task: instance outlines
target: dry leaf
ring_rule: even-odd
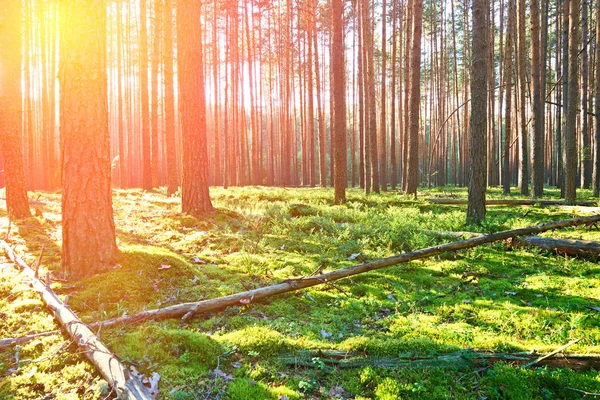
[[[238,301],[242,304],[249,304],[251,303],[251,299],[247,298],[243,298],[245,299],[241,299]]]
[[[171,268],[172,266],[168,264],[161,264],[159,268],[157,269],[160,270],[166,270]]]

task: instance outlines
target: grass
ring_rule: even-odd
[[[333,286],[321,286],[198,317],[186,323],[174,320],[103,330],[102,338],[114,351],[145,374],[160,373],[160,399],[299,399],[322,398],[388,399],[580,399],[584,395],[568,388],[600,393],[600,373],[545,369],[523,370],[507,364],[497,364],[483,371],[435,368],[385,369],[369,367],[325,372],[317,358],[313,369],[298,369],[280,364],[279,355],[310,350],[343,350],[378,356],[443,354],[468,348],[488,350],[549,352],[577,337],[585,337],[568,352],[600,354],[600,314],[587,306],[600,306],[600,270],[596,261],[562,257],[531,249],[509,249],[503,242],[380,270],[339,281]],[[178,198],[168,198],[163,191],[115,190],[113,198],[120,256],[118,265],[101,275],[73,283],[53,283],[53,287],[85,321],[95,321],[152,308],[226,295],[313,273],[318,267],[326,271],[441,243],[430,231],[464,231],[493,232],[572,217],[579,210],[557,206],[488,207],[488,218],[482,226],[465,225],[465,206],[447,206],[412,200],[397,192],[366,196],[356,189],[349,190],[347,205],[333,205],[330,189],[212,188],[211,195],[218,212],[199,218],[180,214]],[[18,366],[14,348],[0,354],[0,399],[38,399],[51,392],[59,399],[102,398],[108,393],[105,383],[62,337],[56,336],[35,340],[19,348]],[[39,192],[38,216],[12,226],[11,241],[30,264],[35,262],[44,246],[43,267],[60,274],[60,194]],[[57,328],[37,298],[9,266],[0,271],[0,339]],[[600,231],[572,228],[546,235],[600,241]],[[425,190],[425,194],[466,197],[465,189],[447,187]],[[7,230],[7,216],[0,210],[0,233]],[[490,189],[489,198],[502,198],[500,189]],[[548,188],[546,198],[558,198],[558,192]],[[580,191],[581,199],[592,199],[589,191]]]

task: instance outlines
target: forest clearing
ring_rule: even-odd
[[[99,336],[126,365],[133,365],[144,376],[160,375],[157,398],[291,399],[312,398],[362,399],[431,398],[473,399],[490,398],[584,398],[580,391],[599,393],[600,287],[597,260],[558,255],[531,247],[514,247],[503,241],[360,274],[349,278],[203,314],[182,321],[181,317],[101,328]],[[434,234],[441,231],[491,233],[590,214],[567,206],[492,206],[483,226],[464,224],[465,205],[437,205],[426,200],[414,201],[395,191],[374,197],[349,189],[347,205],[332,205],[330,189],[246,188],[212,189],[216,212],[198,218],[179,213],[177,199],[167,197],[164,191],[116,190],[113,198],[120,254],[116,268],[95,277],[68,283],[61,280],[59,248],[55,244],[60,234],[60,195],[38,192],[33,207],[39,215],[16,223],[10,229],[8,242],[29,265],[36,266],[41,256],[41,269],[52,272],[51,287],[86,324],[143,311],[234,294],[295,278],[309,276],[456,240]],[[110,388],[64,334],[57,333],[1,350],[2,397],[37,400],[52,392],[59,399],[106,398]],[[59,329],[37,294],[13,265],[4,258],[2,262],[0,309],[3,317],[0,338],[14,338]],[[600,241],[600,231],[593,225],[546,232],[545,237]],[[582,339],[557,356],[555,364],[520,367],[578,338]],[[442,188],[425,192],[425,196],[441,196],[448,190],[461,199],[466,191]],[[476,359],[478,354],[500,353],[497,360]],[[8,232],[7,218],[0,213],[0,233]],[[592,355],[589,360],[564,359],[564,355]],[[502,197],[497,189],[489,194],[492,199]]]

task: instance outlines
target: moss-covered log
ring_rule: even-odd
[[[137,377],[130,374],[128,370],[104,344],[98,340],[94,332],[73,313],[58,297],[52,290],[36,277],[35,273],[13,250],[5,241],[0,240],[0,248],[3,248],[8,258],[20,267],[23,273],[30,279],[33,289],[39,293],[47,307],[52,310],[56,319],[68,334],[75,344],[80,347],[85,355],[115,391],[120,398],[135,400],[149,400],[153,399],[148,390]]]
[[[594,370],[600,369],[600,357],[596,355],[566,355],[558,354],[545,358],[538,354],[517,352],[513,353],[500,353],[485,351],[466,350],[447,354],[424,356],[418,356],[411,354],[402,354],[396,357],[385,357],[365,356],[357,354],[343,352],[319,351],[301,352],[297,354],[290,354],[281,356],[277,359],[284,364],[299,367],[321,369],[340,369],[361,368],[369,366],[383,368],[420,368],[431,367],[460,369],[485,367],[498,362],[502,362],[513,365],[524,366],[536,362],[535,366],[544,366],[550,368],[568,368],[579,371]]]

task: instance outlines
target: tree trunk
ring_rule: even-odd
[[[99,273],[114,264],[117,251],[111,193],[111,179],[110,140],[108,128],[107,72],[106,67],[106,6],[104,1],[84,0],[76,2],[61,2],[60,70],[60,113],[62,164],[62,264],[70,279],[79,279]]]
[[[515,31],[516,8],[515,0],[509,0],[508,11],[508,30],[506,38],[505,68],[504,81],[506,85],[505,116],[505,130],[503,156],[503,174],[502,178],[503,184],[503,194],[510,194],[511,178],[510,148],[511,142],[511,134],[513,130],[512,122],[512,100],[513,78],[514,35]]]
[[[332,80],[331,84],[334,103],[333,128],[332,132],[335,160],[334,166],[335,170],[334,188],[335,194],[334,202],[337,204],[346,203],[346,197],[345,192],[347,185],[347,165],[346,132],[346,105],[345,90],[346,84],[345,80],[344,43],[343,0],[332,0],[332,58],[331,62],[332,74]]]
[[[173,9],[172,0],[165,0],[163,11],[164,41],[163,43],[164,47],[163,52],[165,93],[164,98],[164,116],[166,124],[165,134],[166,142],[167,186],[167,195],[172,196],[178,191],[179,181],[177,170],[177,154],[176,145],[174,83],[173,61]]]
[[[594,186],[593,191],[595,196],[600,196],[600,7],[597,7],[596,12],[596,39],[595,52],[596,74],[595,101],[595,119],[596,123],[595,130],[595,141],[594,166],[594,177],[593,182]]]
[[[382,59],[381,70],[381,88],[380,95],[381,99],[380,108],[380,118],[379,141],[378,140],[380,151],[380,183],[382,191],[387,191],[388,180],[387,143],[387,133],[386,104],[387,52],[387,45],[386,28],[387,23],[386,19],[387,15],[387,4],[386,0],[383,0],[382,9],[382,21],[381,54]]]
[[[468,193],[467,222],[479,223],[486,218],[485,199],[487,170],[486,150],[487,130],[488,126],[487,121],[488,45],[489,37],[488,33],[489,13],[489,0],[473,0],[472,58],[471,103],[471,113],[469,137],[470,149],[470,167]]]
[[[540,11],[540,0],[531,0],[530,4],[531,48],[531,67],[532,91],[533,95],[532,104],[533,131],[532,140],[531,190],[531,196],[535,198],[543,195],[544,175],[544,144],[543,119],[542,109],[545,105],[542,98],[541,75],[546,72],[541,64]]]
[[[182,167],[183,176],[182,183],[182,212],[191,214],[204,213],[212,210],[212,206],[209,193],[208,172],[208,160],[206,138],[206,108],[205,87],[203,63],[202,32],[200,20],[201,14],[201,0],[179,0],[177,6],[178,68],[179,94],[179,109],[181,121],[182,133],[183,162]]]
[[[566,100],[567,110],[565,136],[565,167],[564,171],[565,179],[565,200],[570,203],[575,202],[576,196],[577,160],[577,150],[576,131],[577,109],[580,101],[579,92],[579,68],[578,56],[580,44],[580,0],[570,0],[570,18],[569,23],[571,30],[569,41],[569,70],[568,91]]]
[[[588,0],[582,0],[582,40],[583,46],[581,57],[581,75],[582,83],[581,87],[582,91],[581,108],[581,120],[582,146],[581,150],[582,176],[581,184],[582,188],[589,189],[592,181],[592,168],[591,145],[588,118],[589,99],[588,95],[589,83],[589,61],[588,50],[590,47],[588,43],[589,20],[588,15]]]
[[[519,102],[518,106],[520,119],[519,136],[519,158],[518,183],[521,195],[528,195],[528,141],[526,115],[526,66],[527,62],[526,57],[526,31],[525,26],[526,22],[526,11],[525,0],[519,0],[517,13],[518,17],[518,33],[517,37],[518,43],[518,65],[519,87]]]
[[[140,34],[139,38],[140,44],[140,75],[141,105],[142,143],[142,188],[145,190],[151,190],[153,186],[152,181],[151,156],[150,122],[149,105],[149,96],[148,85],[149,81],[148,72],[148,53],[147,16],[147,0],[140,0]]]
[[[27,195],[22,148],[21,59],[21,1],[5,0],[1,3],[3,10],[0,14],[0,66],[0,111],[0,150],[4,159],[4,176],[6,188],[6,202],[9,219],[23,219],[31,216]]]
[[[416,196],[418,186],[419,168],[419,153],[420,97],[421,92],[420,88],[421,72],[421,45],[423,10],[423,0],[414,0],[412,12],[413,24],[411,44],[410,67],[410,77],[408,125],[409,132],[408,133],[407,169],[406,174],[407,180],[406,193]]]
[[[536,236],[526,236],[524,237],[513,239],[513,244],[532,246],[561,255],[566,255],[578,257],[587,257],[598,258],[600,255],[600,242],[579,240],[547,238]]]

